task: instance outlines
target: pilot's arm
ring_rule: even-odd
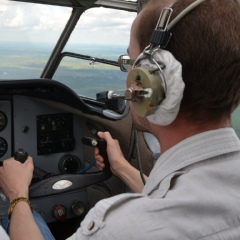
[[[28,202],[27,202],[29,191],[28,189],[32,179],[34,166],[32,158],[28,156],[28,158],[23,164],[17,161],[12,158],[5,160],[2,167],[0,167],[0,186],[4,192],[11,202],[13,201],[18,202],[10,207],[11,218],[10,231],[10,236],[11,240],[21,240],[32,239],[37,240],[44,239],[34,219],[31,208]]]
[[[140,176],[140,172],[135,168],[125,159],[121,150],[119,144],[118,140],[112,138],[109,132],[98,132],[98,136],[101,138],[105,139],[107,143],[107,152],[110,165],[112,173],[116,176],[120,178],[133,192],[137,193],[141,193],[144,186],[142,180]],[[96,163],[99,169],[101,170],[105,167],[103,158],[102,157],[99,153],[99,149],[95,147],[95,155]],[[146,175],[144,179],[147,179]]]

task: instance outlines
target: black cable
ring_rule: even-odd
[[[144,177],[142,166],[140,158],[139,148],[138,141],[138,134],[136,129],[134,129],[135,142],[136,150],[138,164],[141,178],[144,185],[145,185],[146,181]]]
[[[132,131],[130,139],[130,145],[127,156],[127,160],[130,162],[134,147],[135,142],[134,129],[132,126]]]
[[[131,161],[131,157],[133,153],[135,141],[135,137],[133,125],[132,127],[130,139],[129,149],[128,151],[127,158],[126,158],[128,161],[129,162]],[[127,185],[123,182],[122,183],[122,192],[130,191],[130,190]]]

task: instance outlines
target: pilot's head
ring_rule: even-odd
[[[206,121],[218,121],[222,119],[230,118],[231,113],[239,103],[240,99],[240,36],[239,32],[240,10],[240,4],[238,0],[207,0],[191,11],[183,18],[171,29],[172,37],[167,48],[182,65],[182,74],[185,87],[183,98],[181,104],[180,111],[186,115],[191,120]],[[152,32],[156,25],[161,11],[163,7],[170,5],[172,1],[165,1],[153,0],[146,4],[133,23],[131,31],[131,38],[129,48],[129,54],[131,59],[136,59],[137,57],[149,43]],[[172,5],[173,13],[171,19],[173,19],[183,10],[193,2],[192,0],[178,0]]]

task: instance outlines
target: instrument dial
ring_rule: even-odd
[[[4,138],[0,137],[0,158],[2,158],[6,153],[8,149],[8,145],[6,140]]]
[[[75,156],[70,154],[67,154],[62,157],[61,157],[59,161],[58,166],[60,173],[65,174],[76,173],[80,171],[81,167],[81,162],[79,158]]]
[[[0,132],[4,130],[6,128],[7,124],[7,117],[5,113],[1,111],[0,112]]]

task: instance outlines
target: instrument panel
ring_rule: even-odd
[[[61,176],[61,181],[57,181],[58,185],[65,181],[63,173],[75,174],[85,167],[82,139],[83,135],[83,128],[86,124],[82,118],[72,113],[56,108],[35,100],[30,97],[21,95],[14,95],[0,101],[0,162],[13,156],[15,151],[19,149],[24,149],[33,159],[35,168],[38,170],[38,177],[43,173],[55,176]],[[86,188],[75,189],[74,191],[60,191],[53,194],[44,194],[44,188],[39,197],[34,197],[31,202],[35,210],[41,213],[47,223],[58,221],[64,217],[66,219],[75,217],[88,211],[88,204]],[[0,190],[0,221],[7,213],[9,202],[8,200]],[[40,180],[34,175],[32,180]]]
[[[59,173],[59,162],[62,157],[69,154],[76,156],[84,167],[83,154],[82,150],[83,146],[81,140],[83,136],[83,131],[82,127],[85,124],[82,119],[71,113],[60,110],[55,108],[35,101],[25,96],[13,96],[13,113],[14,111],[13,124],[14,140],[11,145],[14,152],[19,149],[23,149],[28,152],[29,155],[33,157],[35,166],[36,166],[45,171],[55,173]]]
[[[38,115],[36,120],[37,122],[37,151],[38,155],[44,155],[64,152],[73,151],[74,147],[73,124],[73,115],[70,113],[59,113],[61,114],[56,114]]]
[[[88,199],[89,191],[88,187],[104,181],[108,179],[112,176],[109,165],[102,171],[98,171],[90,168],[94,166],[94,149],[92,144],[88,141],[82,141],[91,139],[102,127],[98,124],[89,119],[89,116],[96,115],[103,116],[103,108],[97,105],[91,105],[77,95],[74,91],[63,84],[57,81],[46,79],[25,79],[21,80],[4,80],[0,81],[0,166],[4,160],[14,156],[16,151],[21,152],[32,157],[34,164],[33,178],[29,188],[29,197],[34,210],[39,212],[47,223],[52,223],[69,219],[83,217],[88,211],[91,204],[95,201],[95,196],[92,202]],[[0,222],[7,214],[9,206],[9,200],[0,188]],[[107,160],[106,149],[106,142],[98,140],[97,142],[99,149],[105,160]]]

